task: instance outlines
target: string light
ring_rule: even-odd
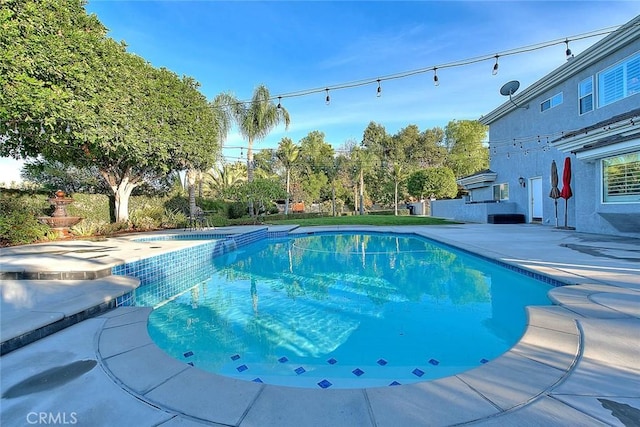
[[[377,79],[378,86],[377,89],[377,97],[381,97],[382,92],[381,85],[381,80],[379,79]]]
[[[277,109],[281,109],[282,108],[281,103],[281,98],[283,97],[279,96],[278,95],[278,100]]]
[[[566,52],[565,50],[566,58],[567,60],[571,58],[572,56],[572,52],[570,48],[569,47],[569,40],[567,39],[565,40],[566,48]]]
[[[498,70],[499,66],[498,61],[499,55],[496,54],[495,57],[495,63],[493,67],[492,74],[492,75],[496,75],[498,74]]]
[[[326,92],[325,104],[328,105],[330,104],[330,101],[329,88],[325,88]]]
[[[437,67],[434,67],[433,70],[434,74],[433,78],[434,84],[435,87],[439,86],[439,79],[437,73]]]

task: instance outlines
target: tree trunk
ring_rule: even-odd
[[[335,218],[336,215],[336,197],[335,186],[335,182],[336,181],[332,182],[332,213]]]
[[[395,181],[395,185],[394,204],[394,215],[397,216],[398,216],[398,181]]]
[[[290,170],[291,169],[287,168],[286,185],[286,191],[285,210],[285,215],[288,215],[289,211],[290,188]]]
[[[358,185],[357,182],[354,188],[354,213],[358,211]]]
[[[126,222],[129,220],[128,205],[129,200],[132,190],[138,185],[135,181],[131,180],[129,175],[128,170],[123,173],[121,178],[108,171],[100,170],[100,174],[107,183],[112,192],[115,217],[115,222]]]
[[[363,175],[363,171],[361,168],[360,175],[360,205],[359,207],[360,211],[360,215],[364,215],[364,184]]]
[[[250,137],[248,140],[247,157],[247,179],[249,183],[253,182],[254,172],[254,160],[252,145],[253,147],[253,138]],[[248,205],[248,209],[251,217],[255,217],[253,202],[250,198]]]
[[[135,186],[121,183],[118,187],[115,193],[116,222],[126,222],[129,220],[128,205],[130,195]]]
[[[197,208],[196,201],[196,191],[195,187],[196,181],[196,171],[192,170],[188,170],[187,173],[186,179],[188,187],[189,201],[189,205],[190,217],[193,218],[195,217]]]

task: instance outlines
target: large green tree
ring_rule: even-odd
[[[173,170],[205,170],[216,158],[222,133],[214,111],[199,90],[197,82],[188,77],[180,78],[169,70],[155,68],[138,56],[128,53],[124,44],[116,42],[106,36],[106,30],[94,15],[86,15],[83,0],[5,0],[0,11],[0,135],[4,136],[0,155],[18,158],[38,157],[78,167],[94,167],[105,181],[115,200],[115,216],[118,221],[128,221],[128,200],[133,189],[145,182],[165,175]]]
[[[445,142],[448,152],[445,164],[454,172],[454,175],[458,178],[470,175],[489,167],[489,152],[487,147],[483,143],[486,139],[488,127],[476,120],[453,120],[448,123],[445,130]]]
[[[407,180],[407,187],[410,194],[415,197],[422,199],[426,197],[447,198],[452,198],[456,196],[457,192],[457,185],[455,177],[452,171],[447,167],[439,167],[433,168],[423,169],[416,171],[409,176]]]

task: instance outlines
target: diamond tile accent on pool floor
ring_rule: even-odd
[[[418,368],[417,368],[412,371],[413,374],[419,377],[421,377],[423,376],[425,372]]]
[[[337,363],[337,360],[335,358],[331,358],[327,360],[327,364],[328,363],[332,365]]]
[[[353,370],[352,373],[358,377],[359,377],[365,373],[364,371],[359,368],[357,368]]]
[[[377,361],[377,364],[381,366],[385,366],[388,362],[384,359],[383,360],[382,358]]]
[[[484,364],[489,362],[489,360],[488,360],[484,358],[480,360],[480,363]]]
[[[242,372],[248,369],[248,368],[245,364],[241,365],[236,368],[239,371],[237,372]]]
[[[191,351],[187,351],[189,352],[186,352],[182,355],[186,358],[193,356],[195,354]]]
[[[288,360],[289,359],[285,356],[284,356],[280,358],[279,357],[278,362],[282,363],[286,363]]]
[[[388,385],[391,386],[395,386],[400,385],[402,384],[397,381],[393,381],[393,382]]]
[[[297,368],[293,371],[297,373],[296,374],[300,375],[305,372],[307,371],[303,368],[305,367],[299,367]]]
[[[258,383],[263,383],[263,380],[262,382],[261,378],[258,377],[254,379],[251,381]]]
[[[333,385],[332,384],[332,383],[325,379],[323,379],[323,380],[317,383],[321,388],[325,389]]]
[[[239,359],[240,357],[240,355],[236,354],[232,356],[231,355],[231,360],[233,360],[234,361]]]
[[[439,365],[440,362],[438,360],[434,359],[430,359],[429,362],[431,365],[435,366]]]

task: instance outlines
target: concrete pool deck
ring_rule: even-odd
[[[354,229],[413,232],[569,284],[551,291],[554,306],[529,308],[529,327],[520,342],[504,355],[476,369],[439,380],[392,387],[360,389],[301,389],[248,382],[210,374],[171,358],[154,345],[147,333],[146,323],[150,308],[138,307],[108,308],[109,302],[136,285],[136,280],[116,279],[101,272],[111,265],[192,244],[187,241],[134,242],[126,237],[98,242],[70,241],[1,249],[0,268],[2,275],[2,340],[105,304],[101,311],[75,324],[8,353],[0,357],[1,380],[0,425],[26,425],[44,421],[82,425],[181,425],[296,426],[551,425],[640,425],[640,240],[587,234],[535,225],[464,224],[443,226],[385,227],[320,227],[292,229],[291,233]],[[86,281],[70,273],[96,272]],[[20,272],[31,280],[14,280],[9,273]],[[234,234],[242,229],[216,229]],[[23,274],[41,272],[37,277]]]

